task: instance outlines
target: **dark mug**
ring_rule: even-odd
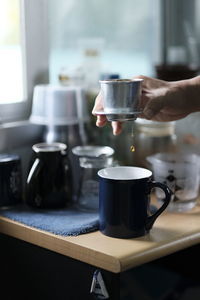
[[[131,238],[143,236],[149,232],[158,216],[166,209],[170,201],[171,191],[166,185],[158,182],[152,181],[152,172],[147,169],[137,167],[125,166],[114,167],[101,169],[98,173],[99,179],[99,219],[100,231],[107,236],[118,238]],[[153,188],[157,187],[160,188],[165,192],[165,197],[163,205],[152,214],[150,212],[150,195]]]
[[[22,202],[22,175],[21,160],[19,156],[15,154],[0,154],[0,207],[9,207]]]
[[[71,170],[68,159],[66,149],[67,151],[67,146],[62,143],[41,143],[35,144],[32,148],[35,154],[35,159],[30,170],[27,178],[26,187],[26,203],[31,206],[43,208],[59,208],[67,206],[71,204],[72,196],[72,179]]]

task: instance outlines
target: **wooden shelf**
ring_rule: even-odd
[[[161,215],[156,221],[153,228],[149,234],[144,237],[132,239],[118,239],[105,236],[98,231],[93,233],[85,234],[74,237],[65,237],[56,235],[27,226],[4,217],[0,217],[0,232],[13,237],[33,244],[92,265],[112,272],[117,273],[127,270],[131,268],[186,248],[199,243],[200,239],[200,205],[198,204],[195,208],[188,212],[182,213],[170,213],[166,212]]]

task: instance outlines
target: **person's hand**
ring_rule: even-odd
[[[190,79],[178,81],[170,82],[157,79],[145,76],[139,75],[141,76],[136,76],[132,79],[138,78],[143,79],[142,86],[142,91],[140,105],[140,109],[143,111],[139,117],[155,121],[165,122],[170,121],[175,121],[183,118],[193,112],[200,111],[200,101],[199,97],[200,93],[200,76]],[[103,102],[100,92],[95,101],[95,104],[92,113],[97,116],[96,126],[101,127],[105,125],[107,121],[106,116],[98,115],[94,112],[96,111],[103,110]],[[118,135],[122,130],[122,123],[118,122],[112,122],[113,134]]]
[[[137,76],[143,79],[142,86],[141,107],[142,105],[143,112],[140,117],[156,121],[175,121],[181,119],[185,117],[192,112],[198,111],[200,107],[198,99],[198,91],[200,88],[200,81],[199,77],[193,78],[193,79],[170,82],[165,81],[149,77],[143,76]]]
[[[168,84],[166,82],[152,78],[140,75],[133,78],[133,79],[138,78],[139,78],[143,79],[142,86],[142,92],[141,99],[140,103],[141,109],[145,109],[145,113],[143,113],[138,117],[147,118],[151,118],[150,114],[152,114],[151,109],[151,103],[147,103],[151,100],[151,94],[156,94],[156,90],[158,94],[164,92],[164,88],[167,88]],[[95,103],[92,112],[92,114],[96,116],[97,118],[96,122],[96,126],[101,127],[105,126],[106,122],[107,124],[107,119],[105,115],[98,115],[98,111],[102,111],[104,110],[103,105],[103,101],[102,97],[101,92],[96,96]],[[116,135],[120,134],[122,130],[122,123],[118,122],[111,122],[111,123],[113,130],[113,134]],[[159,108],[157,107],[159,103],[158,104],[155,108],[154,106],[154,111]],[[146,109],[145,108],[145,104],[146,106],[147,104]]]
[[[92,114],[96,116],[97,118],[96,122],[96,126],[101,127],[102,127],[107,123],[107,119],[105,115],[100,115],[96,114],[96,112],[101,111],[103,111],[103,102],[102,98],[101,93],[99,93],[96,98],[95,101],[94,108],[93,106]],[[111,124],[114,136],[115,135],[119,135],[121,133],[122,129],[122,123],[118,122],[111,122]]]

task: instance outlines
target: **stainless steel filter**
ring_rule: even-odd
[[[132,79],[134,80],[126,79],[106,80],[100,81],[102,97],[103,97],[103,102],[104,112],[101,114],[105,114],[109,122],[110,121],[122,121],[135,120],[142,111],[140,107],[141,89],[141,84],[144,79]]]

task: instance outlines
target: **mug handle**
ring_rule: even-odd
[[[32,181],[35,177],[37,177],[39,170],[40,172],[41,166],[41,160],[38,158],[36,158],[36,160],[34,162],[28,175],[27,181],[27,185],[30,185]]]
[[[160,208],[153,214],[152,215],[147,217],[146,225],[145,227],[148,232],[152,227],[155,221],[158,217],[166,208],[169,205],[172,193],[168,186],[162,183],[153,181],[149,181],[150,193],[153,188],[157,187],[163,190],[165,194],[164,202]]]

